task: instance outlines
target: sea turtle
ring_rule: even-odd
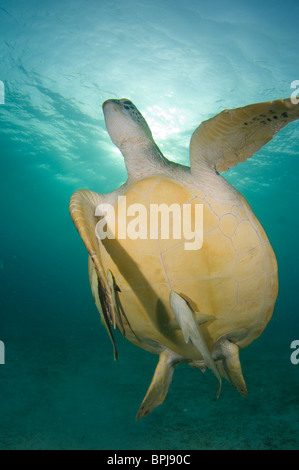
[[[121,150],[126,166],[129,180],[118,189],[105,195],[86,190],[75,191],[70,201],[70,214],[89,253],[89,275],[93,297],[113,343],[115,360],[118,356],[111,328],[116,328],[129,340],[136,345],[160,356],[153,378],[136,418],[145,416],[165,399],[176,364],[184,362],[203,371],[208,367],[219,381],[218,396],[221,388],[221,377],[226,378],[243,396],[248,395],[239,360],[239,350],[247,346],[263,332],[272,315],[278,291],[277,265],[275,255],[264,230],[244,197],[219,174],[248,159],[288,123],[299,118],[299,107],[289,99],[266,102],[224,111],[201,124],[193,133],[190,144],[190,167],[171,162],[164,157],[155,142],[146,121],[132,102],[127,99],[108,99],[103,105],[106,127],[114,144]],[[155,227],[151,227],[153,207],[156,212]],[[193,245],[190,235],[194,234]],[[189,235],[185,237],[186,226]]]

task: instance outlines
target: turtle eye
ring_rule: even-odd
[[[124,108],[130,112],[130,114],[138,118],[143,116],[141,114],[138,110],[134,105],[129,106],[124,104]]]
[[[134,120],[135,120],[138,122],[143,122],[144,120],[144,119],[142,115],[132,102],[128,100],[124,100],[126,101],[122,101],[121,103],[124,109],[126,109]]]

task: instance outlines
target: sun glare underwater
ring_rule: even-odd
[[[273,317],[262,335],[239,353],[249,397],[243,398],[224,380],[219,400],[215,400],[215,378],[209,370],[204,374],[183,364],[177,367],[166,400],[145,419],[135,421],[135,415],[149,385],[159,357],[134,346],[115,331],[119,360],[114,362],[111,344],[92,299],[87,270],[87,252],[71,220],[68,206],[71,195],[81,188],[104,194],[118,188],[127,178],[123,157],[108,135],[101,106],[106,99],[125,97],[133,101],[145,118],[161,151],[169,160],[189,166],[188,148],[192,133],[199,124],[226,109],[299,95],[298,23],[299,5],[297,1],[257,1],[151,0],[71,0],[67,1],[3,0],[0,4],[1,57],[0,64],[1,231],[0,268],[1,312],[0,327],[0,449],[299,449],[299,362],[293,348],[299,346],[298,295],[299,261],[298,229],[299,121],[291,122],[252,158],[222,174],[245,197],[266,231],[278,261],[279,291]]]

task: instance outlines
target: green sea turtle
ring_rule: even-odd
[[[105,195],[85,190],[75,191],[70,202],[70,214],[89,253],[89,275],[93,297],[113,343],[115,359],[117,354],[112,331],[115,327],[132,343],[159,356],[159,361],[151,383],[137,415],[137,419],[146,415],[165,400],[175,366],[184,362],[203,371],[209,367],[219,381],[218,396],[221,388],[221,377],[225,378],[243,395],[247,394],[239,359],[239,350],[247,346],[263,332],[272,315],[278,291],[277,265],[275,255],[264,230],[244,197],[219,174],[248,159],[288,123],[299,118],[299,107],[287,99],[255,104],[222,112],[201,124],[193,133],[190,144],[190,168],[167,160],[156,145],[146,121],[129,99],[111,99],[102,104],[107,128],[113,143],[122,151],[128,174],[128,181],[114,192]],[[190,245],[190,234],[197,238],[197,247]],[[156,211],[155,228],[151,227],[153,207]],[[188,224],[189,236],[183,237],[182,233]],[[196,224],[200,219],[202,226]]]

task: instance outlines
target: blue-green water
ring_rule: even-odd
[[[280,290],[273,318],[263,335],[240,354],[249,396],[244,400],[225,382],[220,400],[215,401],[215,381],[212,375],[183,366],[177,368],[166,401],[147,418],[135,423],[134,418],[153,374],[157,357],[137,348],[116,334],[120,360],[114,363],[110,343],[92,300],[87,274],[87,253],[69,217],[68,202],[74,190],[84,188],[104,193],[116,188],[127,178],[122,157],[114,148],[105,129],[100,103],[108,98],[129,97],[145,116],[161,149],[169,159],[188,164],[188,146],[191,133],[200,122],[227,108],[291,96],[291,82],[299,79],[298,36],[298,1],[189,1],[168,0],[67,1],[1,0],[0,5],[0,33],[1,46],[0,77],[5,89],[5,103],[0,105],[0,166],[1,217],[0,274],[0,339],[5,343],[6,363],[0,366],[0,449],[299,449],[299,366],[290,362],[290,343],[299,338],[298,303],[299,254],[298,233],[299,122],[291,123],[252,159],[227,172],[224,176],[245,195],[264,226],[277,255],[279,267]]]

